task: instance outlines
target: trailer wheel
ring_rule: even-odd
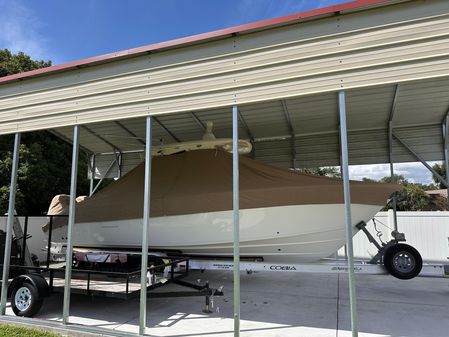
[[[417,276],[420,272],[422,268],[422,258],[418,251],[413,247],[409,245],[400,243],[394,245],[390,247],[385,251],[383,259],[384,265],[388,272],[393,276],[400,279],[411,279]]]
[[[16,316],[31,317],[35,315],[40,309],[44,301],[40,297],[37,288],[29,282],[24,282],[13,289],[11,297],[11,305],[12,309]]]

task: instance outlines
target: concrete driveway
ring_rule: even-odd
[[[261,273],[241,274],[241,324],[242,336],[305,336],[309,337],[350,336],[350,323],[347,274],[278,273]],[[440,337],[449,336],[449,279],[421,277],[406,281],[399,280],[387,275],[357,275],[357,288],[360,336],[379,337],[377,336]],[[211,271],[203,273],[192,271],[188,279],[209,280],[213,287],[224,286],[225,296],[214,298],[214,313],[207,315],[202,312],[204,301],[204,297],[176,298],[149,298],[148,303],[147,333],[154,336],[175,336],[179,337],[202,336],[222,337],[232,335],[233,328],[232,285],[232,271]],[[112,334],[138,333],[139,304],[138,300],[123,300],[103,298],[91,298],[79,295],[72,295],[71,306],[71,322],[97,328],[106,328]],[[54,321],[61,321],[62,305],[62,295],[55,294],[47,300],[36,318]],[[171,285],[163,288],[164,292],[172,286],[174,290],[179,289]],[[12,311],[8,308],[7,314],[12,315]]]

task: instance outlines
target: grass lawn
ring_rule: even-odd
[[[8,324],[4,324],[0,323],[0,337],[61,337],[61,335],[42,330],[31,328],[26,328],[21,326],[17,326]]]

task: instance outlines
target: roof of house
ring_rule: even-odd
[[[447,189],[439,189],[437,190],[432,190],[426,191],[426,194],[431,195],[439,195],[444,197],[447,198],[448,194],[448,193]]]

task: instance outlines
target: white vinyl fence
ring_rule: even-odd
[[[48,237],[48,232],[46,233],[42,232],[42,227],[47,221],[47,217],[42,216],[40,217],[28,217],[28,224],[27,233],[30,237],[27,241],[28,248],[31,253],[36,255],[41,262],[46,261],[46,249]],[[6,231],[6,223],[7,217],[3,215],[0,219],[0,230]],[[18,219],[23,231],[24,229],[25,217],[19,215]],[[0,262],[3,263],[3,261]]]
[[[419,251],[425,262],[440,263],[445,263],[449,264],[449,212],[397,212],[398,218],[398,231],[405,233],[406,243],[411,245]],[[376,249],[361,231],[354,236],[354,255],[356,259],[369,259],[377,253]],[[390,232],[394,229],[392,211],[388,212],[380,212],[376,214],[375,219],[377,224],[377,228],[382,234],[381,238],[385,241],[389,241],[391,237]],[[373,221],[369,221],[367,228],[375,238],[376,236],[376,230]],[[341,248],[338,252],[339,257],[345,257],[344,248]]]

